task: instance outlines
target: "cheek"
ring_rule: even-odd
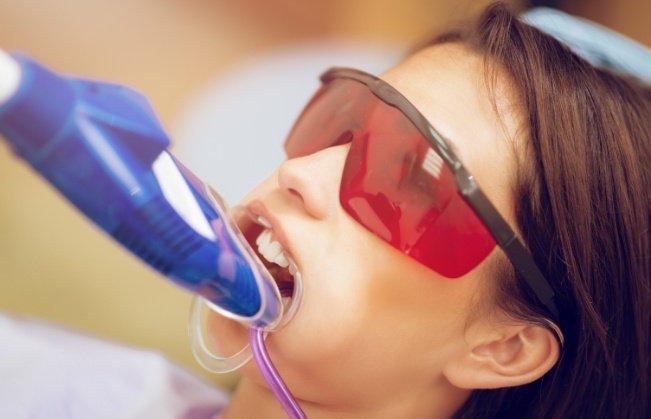
[[[449,281],[443,282],[410,263],[404,263],[403,256],[374,249],[372,258],[360,259],[338,255],[341,262],[338,266],[323,266],[310,278],[303,306],[293,321],[284,329],[271,335],[267,341],[272,358],[289,385],[302,397],[347,398],[356,403],[371,394],[391,394],[407,383],[428,382],[445,360],[450,358],[463,342],[463,314],[461,309],[467,296]]]
[[[270,341],[281,356],[286,356],[295,362],[302,359],[306,362],[317,360],[324,362],[336,358],[349,351],[355,344],[356,337],[362,333],[369,308],[367,297],[368,293],[362,275],[366,275],[359,263],[350,262],[344,255],[346,249],[340,249],[337,253],[329,253],[333,258],[320,258],[312,254],[304,265],[307,269],[304,273],[304,296],[295,318],[282,330],[272,335]]]
[[[458,337],[465,314],[467,294],[462,283],[441,279],[380,241],[365,234],[349,234],[347,241],[339,240],[339,245],[331,248],[324,244],[320,247],[323,253],[312,253],[303,261],[308,270],[305,274],[305,292],[301,307],[293,321],[282,330],[270,336],[269,342],[277,356],[290,363],[308,365],[315,362],[320,363],[352,364],[372,359],[381,364],[383,357],[406,357],[414,350],[444,346],[446,342]]]
[[[306,237],[310,239],[301,242],[302,247],[298,250],[304,282],[304,296],[295,318],[282,330],[269,336],[270,347],[279,359],[297,367],[312,369],[316,364],[329,365],[333,363],[339,365],[353,363],[360,340],[364,335],[376,309],[369,297],[374,284],[374,274],[369,267],[378,263],[374,249],[356,229],[356,225],[350,225],[351,221],[341,215],[333,220],[298,223],[293,226],[296,230],[287,232],[294,237]]]

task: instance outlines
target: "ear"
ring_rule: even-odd
[[[528,324],[512,325],[502,325],[481,331],[475,330],[468,338],[468,345],[463,353],[448,362],[444,368],[443,373],[452,384],[460,388],[473,389],[489,389],[516,386],[530,383],[541,377],[554,366],[559,357],[560,346],[553,332],[544,327]]]

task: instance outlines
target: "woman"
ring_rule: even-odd
[[[263,225],[241,224],[264,258],[282,266],[292,259],[303,276],[304,292],[300,309],[288,326],[266,339],[271,357],[308,417],[503,418],[641,418],[649,416],[650,292],[649,194],[651,145],[651,91],[637,82],[593,67],[555,40],[518,21],[503,6],[490,7],[472,30],[447,33],[380,77],[385,83],[359,73],[339,69],[325,75],[323,88],[306,108],[286,142],[288,159],[243,201]],[[224,418],[285,416],[253,365],[249,362]],[[218,320],[213,319],[214,338],[233,343],[242,330],[217,331]],[[425,136],[427,129],[414,108],[436,129]],[[495,246],[494,232],[506,232],[505,239]],[[471,198],[461,199],[459,189],[467,186]],[[483,192],[479,199],[472,189],[474,179]],[[452,174],[459,161],[467,171]],[[512,240],[508,230],[515,230],[520,240]],[[387,83],[412,103],[404,102]]]

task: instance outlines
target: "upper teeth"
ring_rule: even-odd
[[[265,228],[257,238],[256,243],[258,247],[258,252],[268,261],[276,264],[284,268],[289,267],[289,260],[284,250],[278,241],[274,240],[271,228]]]

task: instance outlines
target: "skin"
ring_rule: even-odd
[[[272,175],[248,195],[242,204],[270,219],[277,233],[303,273],[304,294],[298,314],[286,327],[270,335],[266,342],[274,363],[308,417],[369,418],[373,417],[414,418],[451,417],[474,389],[519,385],[535,380],[553,366],[558,356],[558,345],[549,330],[516,322],[495,310],[488,297],[493,279],[490,261],[501,252],[496,248],[483,263],[456,281],[443,278],[386,244],[354,221],[339,204],[338,191],[343,166],[349,145],[328,148],[309,156],[285,161]],[[496,109],[485,85],[482,59],[459,44],[446,44],[423,49],[381,76],[404,94],[457,149],[461,159],[502,215],[513,226],[513,203],[511,192],[516,161],[513,144],[517,139],[519,117],[507,78],[498,73]],[[225,414],[226,419],[253,417],[286,417],[252,362],[242,369],[243,377]],[[245,340],[243,329],[212,316],[209,325],[216,340],[237,346]]]

